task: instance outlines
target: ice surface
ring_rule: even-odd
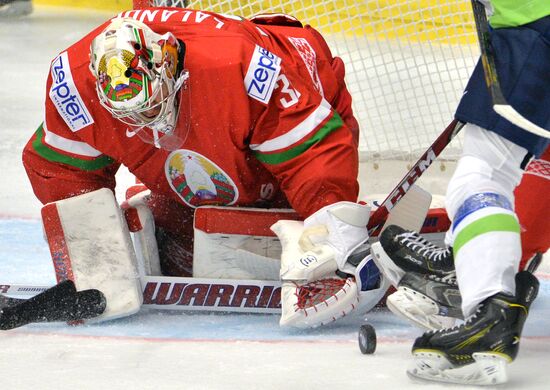
[[[363,316],[348,317],[333,325],[310,331],[292,331],[280,329],[276,315],[249,315],[190,313],[144,310],[135,316],[102,324],[72,327],[61,324],[36,324],[0,334],[0,388],[27,389],[358,389],[412,389],[421,387],[404,374],[409,361],[412,342],[421,332],[383,310],[367,314],[368,319],[377,329],[379,343],[376,354],[369,356],[361,355],[356,342],[358,326],[364,322]],[[0,96],[0,173],[0,283],[54,284],[53,271],[38,219],[40,206],[28,185],[20,159],[22,147],[41,121],[45,82],[50,60],[61,50],[107,18],[109,14],[38,8],[31,17],[0,22],[0,76],[3,92]],[[550,381],[550,371],[546,369],[550,361],[550,280],[547,273],[541,273],[541,295],[535,303],[527,325],[519,358],[510,368],[511,381],[500,389],[548,389]],[[455,387],[435,384],[430,389]]]

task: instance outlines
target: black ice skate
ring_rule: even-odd
[[[407,320],[411,321],[416,325],[429,330],[435,330],[448,327],[454,325],[456,319],[462,319],[461,298],[454,272],[442,277],[432,274],[422,274],[410,272],[404,275],[398,284],[397,291],[387,297],[386,303],[388,308],[395,314]]]
[[[389,225],[381,234],[379,239],[381,246],[394,263],[406,272],[415,272],[424,274],[429,273],[441,276],[445,276],[454,271],[454,260],[451,248],[443,249],[431,243],[415,232],[406,230],[396,225]]]
[[[415,341],[412,352],[415,359],[413,367],[408,370],[408,374],[414,377],[429,380],[454,383],[484,385],[504,383],[507,379],[506,365],[514,360],[518,353],[520,336],[531,304],[538,292],[538,281],[530,272],[524,271],[516,274],[516,298],[501,293],[494,295],[481,303],[474,314],[463,325],[437,331],[429,331]]]

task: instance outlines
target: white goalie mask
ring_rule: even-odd
[[[188,84],[189,72],[183,69],[183,55],[180,59],[181,45],[173,34],[168,33],[161,35],[154,32],[147,25],[130,18],[116,18],[92,41],[91,48],[90,69],[96,80],[96,88],[100,103],[115,118],[128,125],[141,139],[158,147],[170,150],[178,148],[185,140],[188,130],[186,125],[176,131],[176,124],[181,110],[186,117],[189,113],[189,88]]]

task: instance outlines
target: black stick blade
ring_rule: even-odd
[[[11,306],[5,307],[0,310],[0,330],[7,330],[23,326],[30,323],[41,322],[74,321],[78,321],[96,317],[104,312],[106,305],[106,301],[104,296],[99,290],[88,290],[77,292],[73,282],[68,280],[58,284],[47,290],[29,299]]]

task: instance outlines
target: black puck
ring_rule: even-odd
[[[358,338],[359,348],[362,354],[373,354],[376,349],[377,340],[375,328],[369,324],[363,324],[359,329]]]

